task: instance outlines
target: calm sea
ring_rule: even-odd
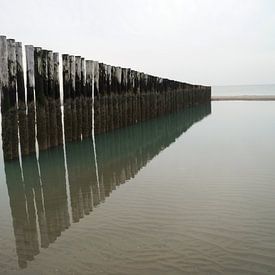
[[[262,96],[267,95],[271,95],[275,96],[275,85],[243,85],[241,86],[213,86],[212,89],[212,95],[215,96],[228,96],[253,95],[258,95]]]
[[[35,156],[24,157],[22,161],[3,162],[2,151],[0,158],[0,274],[186,274],[275,274],[275,145],[275,102],[213,102],[208,105],[190,109],[96,137],[95,141],[89,139],[40,153],[39,158]]]

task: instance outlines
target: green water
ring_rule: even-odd
[[[218,273],[235,274],[275,274],[275,268],[275,146],[275,109],[273,102],[215,102],[210,105],[184,111],[96,137],[95,141],[89,139],[40,153],[39,157],[33,156],[23,158],[22,162],[0,162],[0,273],[21,274],[176,274],[191,273],[214,274]]]

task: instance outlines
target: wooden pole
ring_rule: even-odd
[[[122,71],[121,67],[116,67],[116,72],[117,90],[117,101],[118,107],[117,128],[121,128],[122,122],[122,102],[121,85],[122,75]]]
[[[35,83],[34,76],[34,47],[31,45],[26,45],[25,47],[26,55],[27,77],[27,107],[28,111],[27,115],[28,121],[28,133],[29,149],[29,153],[33,153],[36,151],[35,146],[36,137],[35,134],[35,113],[34,92],[34,87]]]
[[[133,113],[132,115],[133,110],[132,105],[133,89],[133,85],[131,69],[128,69],[127,72],[127,126],[128,126],[132,125],[133,117]]]
[[[99,63],[99,100],[100,118],[100,128],[99,133],[103,133],[106,132],[107,124],[107,119],[106,104],[105,100],[106,96],[106,83],[107,85],[106,79],[105,64],[101,63]]]
[[[49,50],[47,58],[48,68],[48,97],[49,117],[49,129],[50,143],[50,147],[54,147],[58,146],[58,137],[57,122],[57,118],[56,97],[55,93],[54,74],[54,63],[53,52]]]
[[[100,109],[99,86],[99,64],[97,61],[93,61],[94,75],[94,130],[95,134],[98,134],[100,132],[101,124]]]
[[[93,82],[93,62],[87,59],[86,64],[86,90],[85,88],[86,95],[86,99],[84,96],[83,105],[83,137],[86,138],[91,136],[92,134],[92,94],[93,86],[92,88]]]
[[[81,117],[82,121],[81,122],[81,127],[82,138],[87,138],[89,130],[87,129],[89,128],[88,123],[88,111],[87,106],[88,108],[88,103],[89,99],[87,95],[86,78],[86,72],[85,67],[86,63],[84,58],[81,58],[81,111],[82,109]]]
[[[117,129],[119,124],[118,109],[119,111],[118,104],[118,90],[117,86],[118,86],[116,75],[116,67],[112,66],[111,67],[111,86],[112,96],[112,100],[111,105],[112,103],[113,122],[113,129]]]
[[[53,55],[54,69],[53,82],[54,92],[56,104],[56,113],[57,127],[57,131],[58,145],[62,145],[63,143],[63,139],[62,120],[61,105],[60,90],[59,71],[59,55],[58,53],[54,53]]]
[[[70,74],[70,64],[69,55],[62,55],[63,65],[63,80],[64,106],[64,123],[65,141],[67,142],[71,142],[72,140],[72,112],[71,95]]]
[[[9,84],[8,61],[8,54],[7,41],[5,36],[0,36],[0,84],[1,102],[2,124],[2,140],[3,152],[4,160],[11,160],[12,158],[12,147],[11,140],[10,135],[11,137],[11,132],[9,124],[9,116],[8,114],[10,106],[9,91]]]
[[[113,97],[114,97],[112,89],[112,66],[108,65],[107,66],[106,72],[107,90],[107,100],[108,118],[108,130],[110,131],[114,129],[114,120],[113,103]]]
[[[75,59],[75,94],[76,114],[76,140],[81,140],[82,132],[82,90],[81,71],[81,58],[80,56],[76,56]]]
[[[12,155],[12,159],[16,159],[19,157],[18,146],[18,120],[17,107],[17,103],[16,74],[16,59],[15,40],[13,39],[8,39],[7,41],[8,55],[8,60],[9,82],[9,90],[10,106],[9,113],[10,117],[11,137]]]
[[[103,88],[104,86],[104,94],[103,96],[104,100],[105,118],[105,127],[104,132],[108,132],[110,129],[110,123],[111,125],[109,110],[108,104],[109,104],[108,87],[108,67],[105,63],[104,65],[104,74],[103,79],[104,83]]]
[[[51,131],[50,126],[50,121],[49,102],[49,77],[48,72],[49,74],[48,67],[48,52],[50,52],[46,50],[42,50],[42,79],[44,94],[44,105],[46,117],[46,128],[47,144],[47,148],[49,148],[51,147],[50,134]]]
[[[76,141],[77,139],[77,120],[76,101],[76,95],[75,76],[75,57],[73,56],[69,56],[70,68],[70,83],[71,101],[72,119],[72,141]]]
[[[127,68],[123,68],[122,71],[121,89],[122,99],[122,119],[121,123],[122,127],[126,127],[127,125],[127,106],[128,88],[128,70]]]
[[[22,43],[20,42],[16,42],[16,67],[17,73],[16,71],[17,76],[16,80],[17,80],[18,103],[18,109],[19,129],[20,143],[22,156],[30,154],[29,153],[28,129],[28,122],[26,114],[26,98],[25,93],[24,76],[23,69],[22,48]]]
[[[45,104],[46,106],[45,91],[45,76],[43,72],[45,68],[45,64],[43,64],[43,62],[45,63],[45,58],[44,60],[45,54],[43,57],[42,50],[42,49],[38,47],[35,47],[34,53],[35,75],[35,86],[36,104],[37,126],[37,137],[39,148],[39,150],[46,150],[48,147],[47,123],[48,117],[47,119],[46,109]]]

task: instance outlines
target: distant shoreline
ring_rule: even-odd
[[[255,95],[242,95],[238,96],[212,96],[211,99],[213,101],[275,101],[275,96],[271,95],[265,95],[261,96]]]

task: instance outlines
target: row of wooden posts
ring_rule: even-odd
[[[211,88],[206,86],[194,85],[157,77],[138,72],[130,69],[112,66],[90,60],[85,60],[82,56],[62,55],[62,69],[64,116],[62,121],[61,95],[59,71],[59,54],[54,52],[30,45],[25,46],[26,66],[26,92],[25,90],[22,47],[22,43],[0,35],[0,81],[3,149],[5,160],[15,159],[19,158],[19,143],[22,156],[34,153],[36,149],[36,139],[40,150],[45,150],[63,144],[63,123],[64,129],[65,142],[75,141],[90,137],[94,134],[105,133],[109,131],[130,125],[189,107],[210,101],[211,95]]]

